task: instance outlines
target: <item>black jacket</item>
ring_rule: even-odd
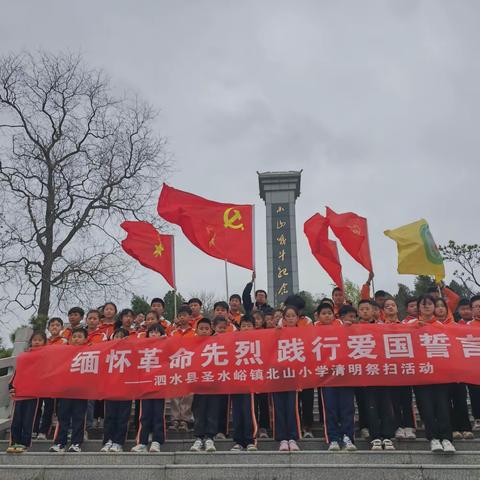
[[[264,304],[260,305],[256,303],[254,304],[251,299],[251,294],[253,286],[253,282],[248,282],[245,287],[242,294],[242,300],[244,309],[246,314],[250,314],[253,310],[254,305],[258,310],[263,311],[271,309],[270,305]]]

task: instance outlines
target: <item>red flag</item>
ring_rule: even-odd
[[[328,239],[328,228],[329,224],[327,219],[318,213],[305,222],[304,227],[304,232],[309,242],[312,253],[332,279],[335,285],[343,289],[342,267],[339,259],[337,245],[335,241]]]
[[[326,215],[331,228],[347,252],[359,263],[366,268],[369,272],[373,271],[369,245],[368,230],[366,218],[359,216],[355,213],[349,212],[341,214],[336,213],[328,207],[326,209]]]
[[[253,205],[240,205],[215,202],[168,186],[164,184],[160,196],[157,208],[159,215],[169,222],[179,225],[188,239],[201,250],[209,255],[252,270],[254,266],[253,255]]]
[[[120,226],[129,234],[121,243],[123,250],[137,260],[144,266],[153,270],[161,274],[170,285],[175,289],[174,254],[174,240],[173,235],[168,235],[160,234],[151,223],[140,221],[125,221]]]

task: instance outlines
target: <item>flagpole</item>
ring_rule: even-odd
[[[227,302],[229,299],[229,293],[228,276],[228,272],[227,261],[225,258],[224,262],[225,268],[225,278],[226,290],[226,294]]]
[[[255,277],[253,280],[253,290],[255,293],[256,285],[256,267],[255,246],[255,205],[252,205],[252,245],[253,265],[253,272],[255,273]]]
[[[177,291],[178,290],[174,289],[174,318],[172,324],[176,323],[175,322],[175,320],[177,313]]]

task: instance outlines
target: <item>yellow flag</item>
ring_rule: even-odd
[[[445,276],[445,271],[443,259],[433,238],[426,220],[422,219],[418,221],[398,228],[393,230],[386,230],[383,234],[397,242],[398,256],[398,273],[403,274],[428,275],[433,275],[438,284]]]

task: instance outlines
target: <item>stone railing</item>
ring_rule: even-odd
[[[32,329],[28,327],[25,327],[18,330],[15,335],[15,340],[11,357],[0,359],[0,371],[6,371],[6,375],[0,375],[0,432],[5,430],[9,427],[12,402],[9,395],[8,386],[13,376],[14,370],[16,363],[17,356],[25,350],[29,339],[32,333]]]

